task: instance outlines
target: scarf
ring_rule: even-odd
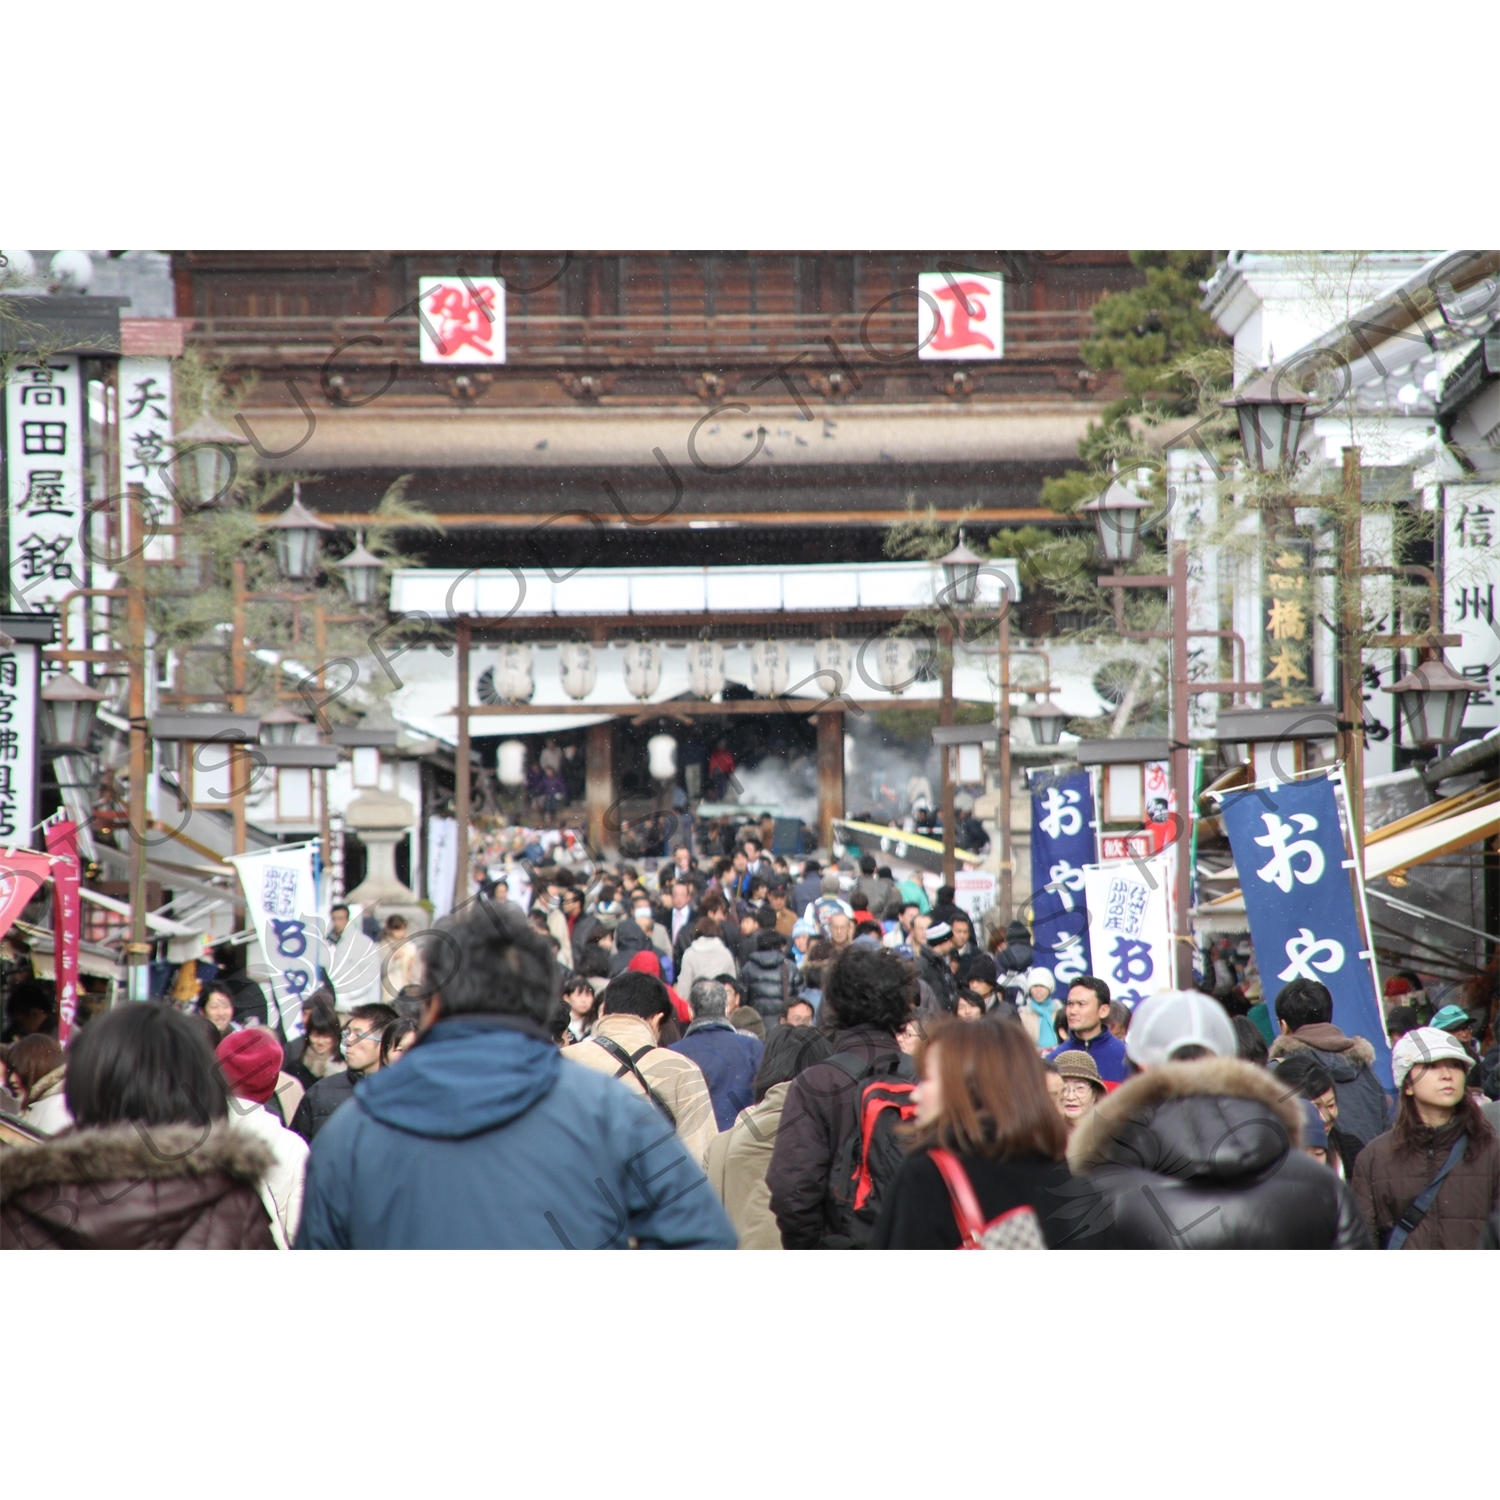
[[[1057,1034],[1052,1020],[1053,1002],[1051,996],[1039,1002],[1028,994],[1027,1002],[1033,1013],[1037,1016],[1039,1024],[1037,1045],[1042,1048],[1050,1049],[1058,1045]]]

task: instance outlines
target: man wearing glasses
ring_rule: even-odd
[[[352,1097],[359,1082],[379,1070],[381,1036],[386,1026],[399,1018],[394,1008],[383,1003],[368,1003],[353,1007],[341,1033],[341,1043],[347,1071],[328,1074],[306,1092],[294,1115],[290,1128],[311,1144],[323,1126],[339,1107]]]

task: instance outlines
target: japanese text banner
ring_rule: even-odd
[[[51,875],[51,860],[44,854],[7,848],[0,852],[0,937],[4,936]]]
[[[1223,819],[1240,879],[1265,997],[1275,1019],[1274,999],[1280,987],[1300,977],[1324,984],[1333,997],[1333,1023],[1347,1035],[1364,1037],[1376,1049],[1375,1073],[1387,1087],[1391,1087],[1391,1059],[1371,969],[1360,953],[1364,949],[1333,785],[1326,777],[1229,794],[1223,801]]]
[[[303,1000],[319,985],[319,969],[326,964],[323,936],[317,913],[317,896],[313,873],[313,845],[296,848],[280,848],[227,858],[236,867],[245,896],[251,926],[259,937],[284,1034],[289,1038],[300,1033]]]
[[[1172,950],[1168,894],[1172,880],[1172,854],[1165,853],[1152,858],[1084,869],[1084,887],[1089,918],[1089,938],[1096,966],[1094,972],[1109,983],[1112,997],[1132,1006],[1151,995],[1173,985]]]
[[[1095,815],[1088,771],[1075,770],[1064,773],[1038,772],[1032,774],[1032,826],[1031,830],[1033,941],[1036,963],[1050,968],[1063,992],[1070,981],[1091,971],[1087,912],[1084,897],[1084,866],[1096,861]]]

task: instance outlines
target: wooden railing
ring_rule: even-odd
[[[505,326],[507,363],[524,366],[641,366],[736,362],[777,363],[801,356],[835,365],[839,354],[852,365],[876,368],[916,361],[916,314],[911,308],[883,308],[865,315],[735,314],[713,316],[676,314],[599,317],[507,317]],[[188,338],[206,354],[237,365],[320,365],[337,352],[339,367],[418,362],[418,325],[415,315],[386,320],[372,317],[218,317],[195,320]],[[1088,311],[1007,312],[1004,321],[1004,359],[1010,361],[1051,363],[1077,360],[1079,341],[1092,330]]]

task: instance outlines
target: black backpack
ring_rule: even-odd
[[[829,1191],[834,1205],[833,1232],[823,1241],[827,1247],[862,1248],[867,1242],[883,1202],[907,1153],[895,1132],[897,1126],[914,1118],[915,1068],[910,1058],[900,1052],[865,1061],[837,1052],[826,1059],[848,1073],[859,1089],[857,1126],[838,1151],[830,1168]]]

